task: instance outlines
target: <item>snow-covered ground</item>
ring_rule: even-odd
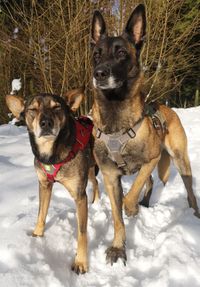
[[[185,191],[180,177],[173,166],[169,182],[163,187],[154,171],[155,184],[150,208],[140,207],[140,213],[134,218],[129,218],[124,215],[127,235],[127,263],[125,267],[120,260],[112,266],[106,264],[105,257],[105,250],[110,244],[113,237],[113,231],[110,205],[103,187],[101,175],[98,176],[101,192],[101,200],[96,204],[89,204],[89,219],[88,226],[89,248],[89,270],[88,274],[76,276],[70,269],[71,263],[74,257],[76,248],[76,218],[74,202],[62,186],[55,184],[46,227],[46,232],[44,238],[34,238],[30,236],[35,224],[38,210],[38,184],[33,165],[33,158],[30,148],[26,128],[3,124],[0,128],[0,287],[8,287],[37,287],[101,287],[117,286],[130,287],[163,287],[167,286],[174,287],[182,286],[187,287],[200,286],[200,220],[193,216],[192,210],[188,208]],[[200,107],[185,110],[177,109],[188,136],[188,144],[194,179],[194,188],[200,207]],[[123,177],[124,192],[128,190],[134,177]],[[89,185],[87,191],[90,198],[91,187]]]

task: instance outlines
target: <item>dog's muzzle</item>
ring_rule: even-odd
[[[39,137],[51,136],[55,136],[54,133],[54,124],[53,120],[50,117],[44,116],[40,119],[39,127],[40,125],[40,133]]]
[[[103,82],[107,80],[110,76],[111,72],[109,67],[107,66],[99,66],[101,67],[97,67],[94,72],[94,78],[95,78],[97,82]]]
[[[114,75],[113,76],[110,67],[107,65],[100,65],[94,70],[93,79],[93,84],[95,88],[101,89],[103,90],[120,88],[123,84],[124,83],[120,80],[116,79]]]

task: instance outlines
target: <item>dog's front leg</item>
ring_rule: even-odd
[[[82,193],[77,195],[77,198],[75,198],[76,205],[77,211],[78,234],[77,245],[77,253],[75,259],[75,260],[72,266],[72,270],[76,272],[77,274],[81,273],[82,274],[88,271],[87,252],[87,225],[88,211],[87,196],[85,191]]]
[[[119,175],[113,174],[110,171],[106,173],[103,173],[106,190],[109,196],[110,201],[112,209],[112,213],[114,224],[114,238],[112,244],[112,246],[107,249],[106,252],[106,260],[111,263],[111,265],[116,262],[117,262],[118,258],[121,258],[125,265],[127,259],[126,255],[125,244],[126,237],[125,233],[125,229],[122,214],[122,198],[123,194]]]
[[[129,216],[133,216],[137,214],[138,212],[139,207],[138,206],[138,201],[140,193],[145,183],[158,162],[160,158],[160,154],[159,156],[153,159],[148,163],[143,165],[139,171],[137,176],[130,190],[127,195],[123,198],[123,202],[126,215]]]
[[[44,230],[46,218],[50,201],[53,183],[52,183],[48,181],[43,181],[39,182],[39,209],[37,223],[32,235],[35,236],[43,236],[44,234]]]

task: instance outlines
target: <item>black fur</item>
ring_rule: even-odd
[[[55,164],[60,162],[64,160],[64,158],[61,158],[57,151],[60,145],[64,146],[64,147],[68,148],[72,147],[75,142],[75,133],[73,132],[69,133],[69,129],[71,131],[75,131],[75,125],[74,120],[70,117],[69,123],[66,123],[63,129],[62,128],[57,138],[56,139],[54,144],[52,156],[48,157],[48,156],[41,155],[38,150],[37,144],[36,143],[34,134],[28,130],[29,134],[29,137],[32,150],[33,153],[36,158],[37,159],[41,162],[45,164]]]
[[[32,150],[33,153],[36,158],[37,159],[41,162],[45,164],[55,164],[60,162],[64,160],[64,158],[61,158],[59,152],[57,152],[60,146],[63,146],[67,148],[71,148],[75,141],[75,122],[72,114],[71,113],[70,109],[63,99],[59,96],[46,93],[44,94],[40,94],[38,95],[43,97],[47,96],[50,96],[57,102],[61,104],[61,107],[65,114],[65,124],[63,128],[60,131],[54,143],[52,156],[49,157],[45,155],[41,155],[39,152],[34,133],[30,130],[28,128],[29,137]],[[25,112],[28,107],[33,99],[31,99],[26,105]]]

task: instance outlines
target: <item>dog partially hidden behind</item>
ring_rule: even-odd
[[[95,139],[94,152],[97,163],[103,175],[106,190],[110,199],[114,223],[114,238],[111,246],[107,250],[107,260],[112,264],[120,258],[125,262],[127,260],[125,246],[126,237],[122,213],[122,206],[124,206],[125,212],[128,216],[137,214],[139,197],[142,188],[146,184],[145,196],[142,203],[148,207],[152,188],[152,182],[151,173],[157,165],[160,179],[166,184],[169,176],[170,157],[174,162],[186,187],[189,206],[193,208],[195,215],[199,218],[199,211],[192,187],[192,177],[190,164],[187,151],[187,139],[184,130],[176,113],[165,105],[158,105],[150,117],[145,111],[145,100],[142,92],[143,82],[143,75],[140,66],[140,56],[145,36],[146,24],[145,6],[140,4],[133,11],[121,35],[113,37],[107,35],[106,24],[102,15],[99,11],[95,11],[92,22],[93,76],[94,96],[93,113],[94,131]],[[121,182],[122,175],[132,174],[137,172],[137,176],[128,193],[124,197]]]
[[[91,133],[93,125],[87,118],[75,119],[72,112],[78,108],[84,96],[82,89],[77,89],[67,92],[64,98],[50,94],[39,94],[25,104],[23,99],[14,95],[6,95],[6,102],[8,107],[17,118],[24,118],[26,123],[33,153],[35,157],[34,163],[38,178],[39,184],[39,210],[37,223],[32,236],[43,236],[44,232],[46,218],[50,201],[52,189],[54,181],[61,183],[68,190],[75,201],[77,210],[78,232],[78,240],[77,253],[72,268],[77,274],[84,273],[88,270],[87,249],[87,221],[88,213],[86,187],[89,178],[93,185],[93,201],[98,198],[98,184],[95,175],[95,166],[92,151],[93,141]]]

